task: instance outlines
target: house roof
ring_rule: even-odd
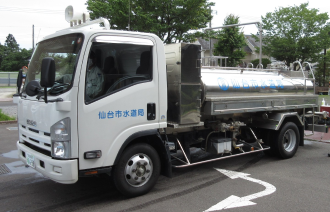
[[[244,49],[244,51],[248,53],[252,53],[253,52],[251,48],[249,46],[245,46]]]
[[[259,40],[257,43],[255,39],[252,35],[244,35],[246,39],[254,48],[259,47],[260,47],[260,45]]]
[[[249,47],[250,45],[249,45],[243,48],[247,52],[252,52],[252,49],[250,48],[252,47],[254,48],[259,47],[260,47],[260,46],[259,42],[255,42],[257,41],[251,36],[253,35],[244,35],[247,41],[248,42],[252,45]],[[197,38],[198,42],[201,44],[202,48],[202,49],[207,50],[211,49],[210,48],[210,43],[209,39],[208,41],[204,39],[200,38]],[[218,42],[218,39],[211,39],[212,44],[214,47],[214,44]]]
[[[209,50],[210,48],[210,40],[206,41],[206,40],[201,38],[197,38],[198,41],[201,45],[203,50]],[[218,39],[211,39],[211,43],[213,47],[214,45],[214,44],[218,42]]]

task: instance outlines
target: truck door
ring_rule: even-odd
[[[113,165],[117,153],[125,140],[131,135],[141,131],[159,128],[158,97],[158,79],[156,49],[155,43],[151,37],[144,37],[136,38],[120,36],[103,36],[98,36],[92,37],[87,46],[84,56],[84,60],[80,77],[78,101],[78,123],[79,145],[79,164],[80,170]],[[102,156],[96,159],[85,159],[85,153],[96,150],[101,150]]]

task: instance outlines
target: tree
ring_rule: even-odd
[[[1,42],[0,45],[0,66],[1,68],[1,64],[3,60],[5,52],[5,46],[1,45]]]
[[[12,34],[8,34],[8,36],[6,38],[4,45],[7,49],[8,52],[18,52],[19,50],[19,45],[16,40],[14,36]]]
[[[245,38],[243,32],[240,31],[239,27],[232,27],[228,28],[225,28],[217,32],[216,38],[218,39],[218,44],[217,42],[214,46],[214,55],[228,56],[227,63],[228,66],[236,66],[239,64],[240,60],[244,58],[246,54],[242,48],[246,45]],[[239,17],[232,14],[231,14],[226,17],[224,21],[224,25],[238,24],[239,22]]]
[[[12,52],[6,56],[3,60],[1,64],[0,70],[7,71],[17,71],[23,67],[23,66],[27,66],[31,57],[32,53],[32,49],[28,50],[24,48],[19,51],[15,52]]]
[[[140,0],[88,0],[87,3],[88,7],[87,8],[90,12],[91,18],[95,18],[104,17],[110,21],[111,28],[123,30],[127,30],[128,24],[130,24],[130,30],[133,31],[148,32],[153,33],[160,37],[165,43],[170,43],[186,41],[190,41],[192,37],[188,30],[195,29],[204,28],[211,19],[212,17],[210,13],[209,7],[214,5],[214,3],[207,0],[154,0],[150,1]]]
[[[326,35],[330,28],[329,24],[327,22],[329,18],[327,13],[319,13],[319,9],[308,9],[308,3],[304,3],[299,6],[294,6],[276,9],[273,13],[267,13],[265,17],[262,17],[263,29],[265,33],[263,39],[264,46],[263,47],[263,52],[268,55],[282,61],[286,61],[289,64],[297,60],[315,62],[318,58],[318,53],[320,53],[324,47],[329,46],[330,42],[330,37]]]
[[[23,66],[27,66],[31,57],[32,53],[32,49],[28,50],[24,48],[22,49],[19,48],[19,44],[17,43],[15,38],[12,34],[8,34],[5,41],[4,45],[0,45],[0,70],[5,71],[18,71]]]
[[[328,83],[330,79],[330,52],[328,51],[326,55],[322,54],[320,54],[320,56],[317,61],[318,65],[314,72],[316,83],[316,85],[323,86],[328,86]],[[326,64],[326,68],[324,71],[324,62]]]

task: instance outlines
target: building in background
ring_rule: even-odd
[[[260,46],[259,42],[256,42],[252,35],[243,35],[245,36],[247,45],[244,48],[245,53],[246,51],[246,55],[244,59],[241,60],[246,64],[250,63],[252,60],[259,59],[259,55],[256,51],[258,46],[259,47]],[[201,57],[209,57],[210,55],[210,40],[206,40],[198,37],[196,43],[200,44],[202,48],[202,52]],[[214,44],[218,42],[218,40],[216,39],[211,39],[211,44],[213,47],[214,50]],[[267,58],[271,60],[273,60],[271,58],[266,55],[262,54],[262,58]],[[223,56],[227,56],[225,55],[220,55]]]

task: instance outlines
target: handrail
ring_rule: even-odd
[[[253,71],[260,71],[261,69],[254,68],[250,68],[236,67],[228,67],[212,66],[204,66],[201,68],[208,69],[218,69],[222,70],[220,69],[231,70],[236,70]],[[262,69],[263,72],[277,72],[277,73],[281,70],[277,69]]]
[[[315,77],[311,66],[309,62],[303,62],[302,67],[305,63],[306,64],[308,65],[310,70],[311,70],[313,78],[313,83],[314,93],[315,95],[315,85],[316,87],[315,83],[316,85],[315,81]],[[305,80],[305,85],[306,83],[306,78]]]
[[[302,66],[305,64],[307,64],[308,65],[310,70],[311,70],[313,78],[314,80],[315,78],[315,77],[311,66],[309,62],[304,62],[303,61]]]
[[[205,56],[201,58],[202,64],[205,64],[206,58],[209,63],[211,67],[211,63],[214,62],[215,62],[216,66],[213,67],[219,66],[218,65],[217,61],[219,58],[220,62],[220,67],[222,67],[222,62],[224,58],[225,62],[225,68],[226,66],[226,65],[228,57],[224,56]]]
[[[91,21],[88,21],[79,25],[71,26],[73,27],[63,29],[58,31],[58,32],[70,29],[76,29],[92,25],[93,24],[103,23],[105,28],[105,29],[110,30],[110,23],[108,19],[104,18],[103,19],[102,17]]]
[[[297,63],[300,67],[301,70],[303,74],[304,80],[306,78],[303,70],[300,62],[298,61],[296,61],[292,63],[293,65]]]
[[[246,67],[247,69],[249,66],[250,64],[253,69],[253,64],[252,63],[248,63]]]
[[[260,62],[256,67],[258,70],[258,67],[262,67],[260,68],[263,69],[263,66]]]

